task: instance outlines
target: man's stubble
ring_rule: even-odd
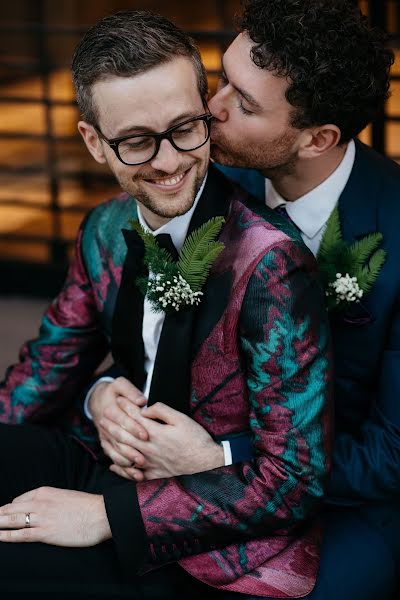
[[[258,170],[266,177],[272,180],[277,179],[292,174],[295,170],[296,163],[298,158],[297,151],[293,151],[293,146],[298,134],[294,131],[288,131],[280,136],[263,144],[244,144],[242,143],[234,144],[229,140],[218,135],[213,136],[211,147],[211,157],[217,162],[230,167],[236,167],[253,169]]]

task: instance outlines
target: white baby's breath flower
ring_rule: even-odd
[[[175,311],[179,311],[182,307],[189,306],[198,305],[201,301],[200,297],[204,294],[200,291],[194,292],[186,280],[179,274],[163,282],[163,274],[158,274],[154,277],[148,279],[148,293],[157,293],[158,301],[163,309],[173,308]]]
[[[363,291],[358,284],[357,277],[351,277],[347,272],[344,276],[340,273],[336,273],[336,280],[328,285],[329,289],[326,291],[326,295],[329,296],[335,295],[337,304],[342,301],[353,302],[358,302],[363,295]]]

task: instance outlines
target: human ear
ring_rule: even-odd
[[[318,157],[333,149],[339,144],[341,136],[340,130],[336,125],[330,124],[308,129],[303,132],[303,139],[301,142],[299,150],[299,157],[307,159]]]
[[[93,126],[88,123],[84,121],[78,121],[78,129],[89,151],[93,157],[97,162],[102,164],[106,163],[106,158],[104,152],[103,145],[96,131]]]

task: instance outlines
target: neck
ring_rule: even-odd
[[[325,154],[317,158],[309,159],[298,159],[293,170],[289,173],[270,177],[272,183],[277,192],[286,200],[292,202],[308,193],[317,187],[331,175],[335,171],[342,161],[347,148],[347,144],[334,148]]]

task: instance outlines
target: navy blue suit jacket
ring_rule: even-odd
[[[350,320],[343,314],[332,320],[335,363],[335,387],[336,431],[333,468],[329,488],[329,502],[346,505],[380,504],[381,500],[397,501],[400,494],[400,166],[357,141],[355,163],[348,182],[339,200],[339,207],[343,236],[349,243],[369,233],[379,231],[384,235],[383,246],[387,253],[387,259],[373,288],[354,309]],[[265,182],[263,177],[254,171],[221,167],[226,174],[237,181],[261,201],[265,201]]]

